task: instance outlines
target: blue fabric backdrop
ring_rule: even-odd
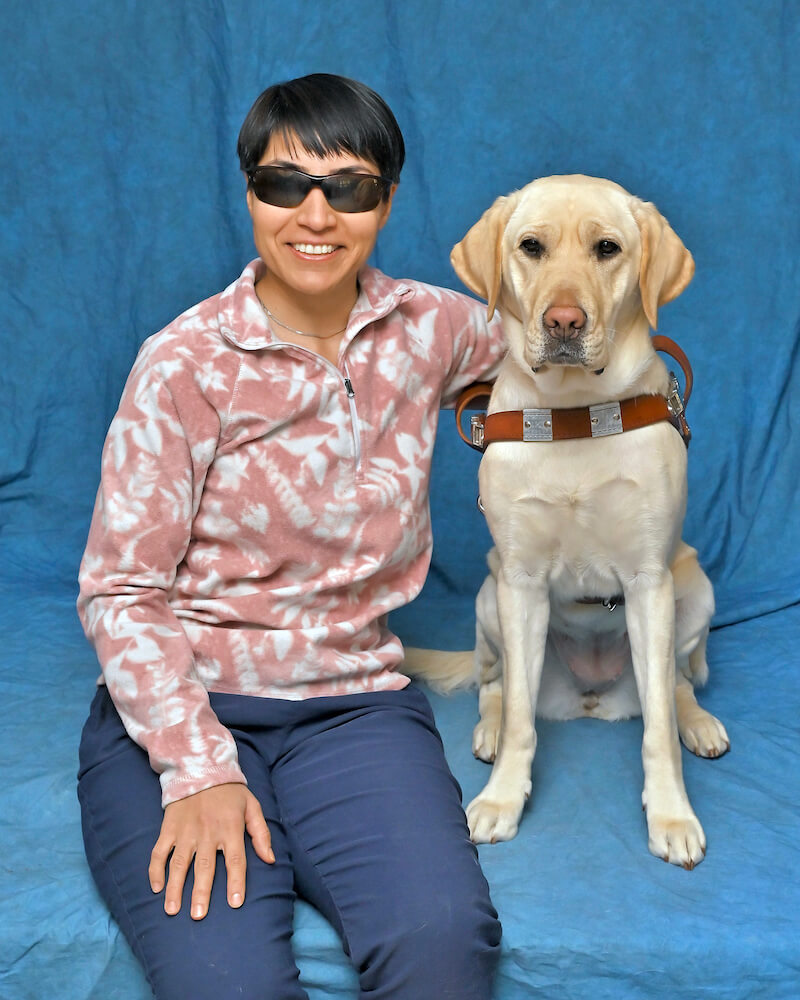
[[[710,648],[712,683],[706,704],[724,712],[735,750],[716,765],[687,761],[698,812],[717,833],[708,860],[690,877],[651,860],[632,802],[639,794],[638,724],[545,726],[537,763],[535,805],[517,842],[481,853],[507,930],[500,996],[625,996],[800,997],[796,946],[798,789],[796,646],[800,597],[798,447],[800,308],[800,140],[798,136],[800,8],[795,0],[722,0],[595,4],[589,0],[507,0],[502,4],[423,0],[277,3],[272,0],[80,0],[61,6],[39,0],[5,0],[0,61],[0,262],[0,563],[4,774],[0,836],[5,872],[0,898],[0,997],[145,997],[140,974],[97,900],[82,861],[74,790],[75,746],[97,668],[74,619],[75,577],[96,489],[103,436],[140,343],[184,309],[230,282],[254,254],[235,148],[237,130],[254,97],[270,82],[316,70],[353,75],[377,89],[391,104],[407,137],[408,159],[390,223],[381,236],[374,263],[389,273],[460,287],[448,263],[449,250],[494,198],[544,174],[580,172],[609,177],[659,206],[696,257],[697,277],[684,295],[662,311],[660,330],[684,346],[696,370],[686,539],[697,547],[716,588],[718,611]],[[488,535],[474,504],[477,458],[457,440],[448,415],[443,416],[432,499],[436,540],[433,570],[423,595],[394,621],[403,636],[416,644],[462,647],[472,642],[472,600],[482,577]],[[298,937],[312,996],[345,995],[349,976],[331,932],[302,910]],[[473,795],[487,774],[469,755],[472,696],[434,702],[458,776]],[[600,773],[585,770],[587,754],[614,764]]]

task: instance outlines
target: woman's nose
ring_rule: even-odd
[[[298,213],[298,220],[303,224],[315,229],[326,228],[335,223],[335,213],[328,203],[320,187],[314,187],[299,206]]]

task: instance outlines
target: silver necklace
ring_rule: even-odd
[[[323,335],[307,333],[296,329],[286,324],[277,318],[268,308],[258,295],[262,308],[270,321],[287,330],[299,336],[315,339],[329,339],[345,332],[347,328],[346,326],[339,330],[329,334]]]

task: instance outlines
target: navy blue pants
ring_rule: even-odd
[[[98,689],[81,741],[79,787],[86,855],[100,891],[143,966],[158,1000],[249,998],[263,1000],[300,1000],[307,997],[299,982],[291,945],[295,893],[313,903],[337,929],[359,977],[362,996],[377,1000],[488,1000],[499,948],[500,928],[465,822],[458,785],[448,769],[429,704],[422,693],[411,686],[402,691],[291,702],[234,695],[211,694],[211,706],[236,739],[241,766],[269,824],[276,863],[269,867],[256,856],[247,834],[247,887],[245,905],[235,910],[227,905],[224,863],[218,863],[208,916],[198,922],[189,918],[190,872],[180,914],[170,917],[163,911],[163,893],[152,893],[146,870],[161,825],[160,784],[144,753],[127,735],[106,689]]]

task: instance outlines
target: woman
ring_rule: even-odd
[[[426,699],[401,674],[403,647],[386,627],[386,615],[418,594],[428,569],[431,541],[426,490],[439,404],[491,370],[503,352],[499,327],[487,327],[483,306],[449,290],[388,278],[365,263],[390,212],[404,157],[403,137],[390,110],[374,92],[352,80],[320,74],[273,86],[258,98],[242,126],[238,146],[258,257],[230,287],[188,311],[142,346],[104,449],[101,485],[80,576],[79,614],[102,665],[102,679],[82,738],[79,786],[86,850],[95,879],[160,998],[304,997],[291,951],[294,892],[311,901],[336,927],[359,974],[362,993],[374,998],[488,997],[501,934]]]

